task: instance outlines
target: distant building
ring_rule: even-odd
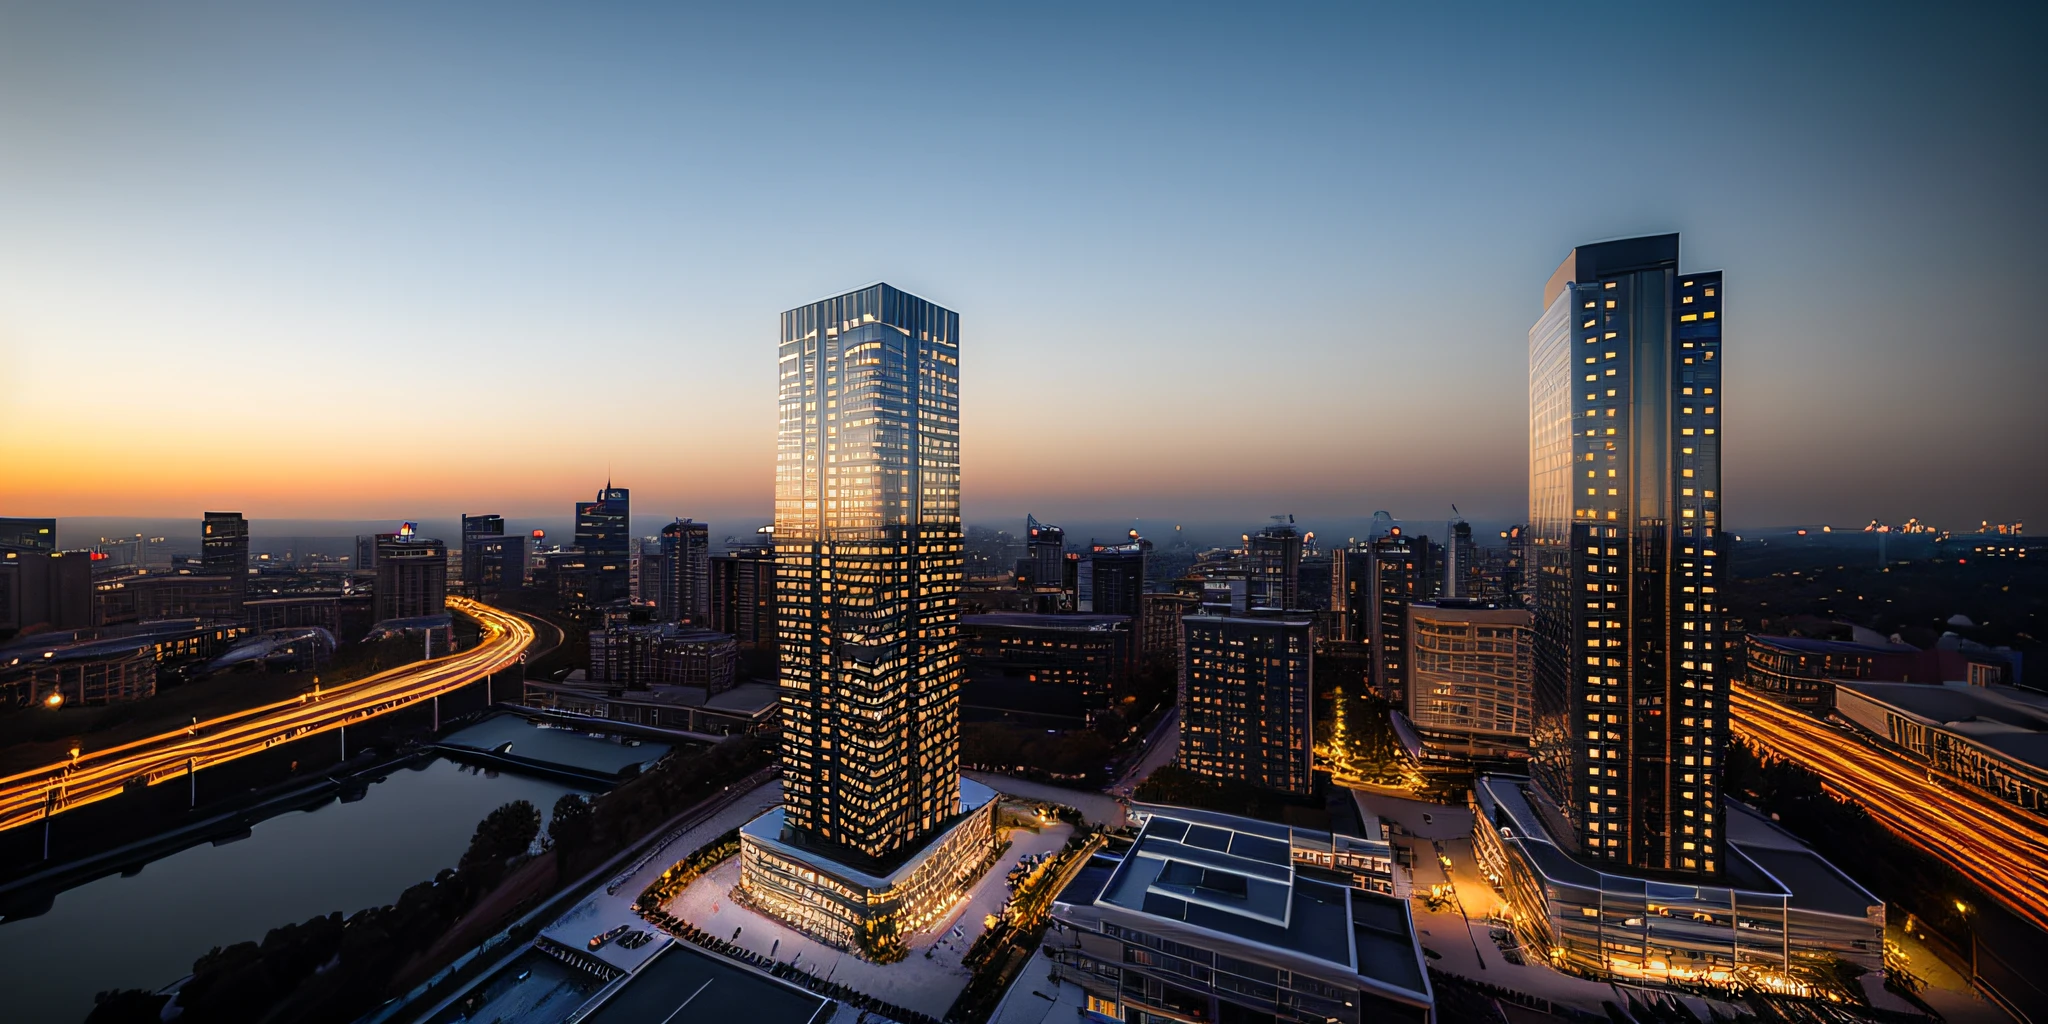
[[[326,629],[343,645],[363,639],[375,623],[375,598],[371,592],[344,593],[304,593],[252,600],[245,603],[249,626],[257,633],[296,628],[317,627]]]
[[[1954,681],[1936,685],[1896,682],[1842,681],[1835,687],[1833,710],[1871,734],[1922,764],[2032,812],[2048,814],[2048,696],[2011,687]]]
[[[1472,582],[1477,566],[1478,553],[1473,538],[1470,524],[1461,519],[1447,525],[1447,540],[1444,550],[1442,582],[1436,596],[1444,599],[1459,600],[1476,596],[1472,591]]]
[[[1371,687],[1381,697],[1399,705],[1405,701],[1408,681],[1406,628],[1408,604],[1425,599],[1428,574],[1427,538],[1404,534],[1398,525],[1367,543],[1367,596],[1363,638],[1371,649]]]
[[[600,606],[630,596],[630,565],[633,554],[630,527],[630,494],[627,488],[615,488],[608,482],[593,501],[575,503],[575,548],[584,556],[583,572],[589,577],[580,584],[583,606]]]
[[[16,631],[38,626],[57,630],[90,627],[93,623],[93,587],[90,553],[16,548],[0,548],[0,631]]]
[[[205,574],[244,577],[249,573],[249,534],[248,523],[240,512],[206,512],[202,524],[202,566]]]
[[[0,517],[0,548],[11,548],[30,551],[58,551],[56,522],[55,518],[14,518]]]
[[[1142,616],[1142,599],[1146,591],[1147,563],[1153,544],[1133,532],[1127,542],[1120,544],[1093,544],[1087,559],[1090,567],[1091,585],[1090,601],[1087,610],[1096,615],[1124,616],[1130,620],[1133,636],[1133,659],[1143,645],[1145,623]]]
[[[1180,624],[1183,617],[1198,610],[1200,606],[1200,596],[1174,592],[1145,593],[1141,598],[1139,641],[1141,661],[1147,664],[1178,664],[1180,649]]]
[[[589,682],[640,691],[655,686],[691,686],[717,693],[734,687],[738,649],[734,638],[724,633],[673,623],[617,627],[590,635],[591,664]]]
[[[356,536],[354,543],[355,556],[352,568],[357,571],[366,571],[375,569],[376,541],[375,536]]]
[[[516,590],[524,584],[527,566],[525,537],[517,533],[507,533],[503,517],[498,515],[461,516],[462,537],[462,576],[465,587],[473,595],[488,601]]]
[[[1529,528],[1523,525],[1516,525],[1503,532],[1502,537],[1506,544],[1501,586],[1501,598],[1508,606],[1533,609],[1534,605],[1533,577],[1530,572],[1531,560]]]
[[[1075,610],[1075,585],[1067,581],[1068,563],[1064,549],[1064,530],[1057,526],[1039,523],[1033,516],[1027,515],[1026,534],[1026,556],[1018,563],[1017,572],[1019,592],[1029,596],[1031,612],[1052,613]]]
[[[1371,583],[1370,554],[1368,546],[1347,544],[1333,549],[1331,554],[1330,605],[1335,625],[1328,639],[1342,643],[1366,643],[1371,633],[1368,622]]]
[[[578,672],[564,682],[525,681],[526,705],[615,721],[715,736],[768,731],[776,726],[778,708],[775,687],[764,683],[742,683],[715,695],[699,687],[655,685],[643,690],[592,684]]]
[[[1245,536],[1245,573],[1247,585],[1247,607],[1254,611],[1292,611],[1300,608],[1299,588],[1303,538],[1294,528],[1289,517],[1289,523],[1277,523]]]
[[[1179,673],[1180,738],[1178,764],[1188,770],[1215,778],[1296,794],[1312,793],[1312,630],[1308,619],[1217,614],[1206,609],[1181,621],[1183,641]]]
[[[1092,711],[1107,707],[1125,683],[1135,657],[1130,618],[1122,615],[994,613],[961,616],[961,648],[969,691],[999,681],[1072,690],[1080,695],[1082,705]],[[988,703],[969,697],[969,703]]]
[[[1409,734],[1401,737],[1424,766],[1470,768],[1474,762],[1526,760],[1532,728],[1533,614],[1467,598],[1409,604],[1407,630],[1409,683],[1404,712]]]
[[[416,537],[408,525],[397,534],[377,534],[376,561],[375,615],[378,621],[445,615],[448,561],[446,546],[439,540]]]
[[[743,646],[772,647],[775,642],[775,555],[772,545],[760,544],[731,549],[725,554],[709,558],[711,628],[734,636]],[[759,536],[772,538],[772,531]]]
[[[191,618],[120,626],[60,630],[19,638],[0,647],[0,706],[16,706],[47,701],[52,694],[62,694],[57,706],[90,706],[145,699],[155,694],[161,668],[180,673],[224,651],[248,630],[231,622],[205,623]]]
[[[211,622],[236,622],[246,618],[247,579],[232,576],[195,574],[188,570],[169,572],[126,572],[102,577],[93,582],[93,624],[103,626],[171,619],[191,618]]]
[[[1204,811],[1150,807],[1151,815],[1131,848],[1121,858],[1098,854],[1060,891],[1051,910],[1058,929],[1044,944],[1064,980],[1082,987],[1086,1020],[1146,1022],[1193,1021],[1241,1022],[1312,1021],[1318,1024],[1430,1023],[1436,1019],[1430,978],[1406,900],[1355,884],[1368,863],[1385,864],[1386,844]]]
[[[1743,638],[1745,646],[1744,670],[1747,686],[1782,704],[1821,714],[1835,706],[1838,682],[1867,681],[1937,684],[1954,681],[1982,686],[2006,684],[2011,654],[1977,645],[1966,646],[1959,639],[1945,636],[1935,649],[1925,650],[1902,643],[1873,643],[1750,634]]]
[[[665,621],[709,622],[711,611],[710,548],[708,524],[686,519],[678,519],[663,528],[660,535],[662,565],[660,590],[655,599],[658,618]]]

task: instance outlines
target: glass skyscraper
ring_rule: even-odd
[[[1719,780],[1728,736],[1727,665],[1720,628],[1719,555],[1722,274],[1680,272],[1677,234],[1604,242],[1575,249],[1548,281],[1545,312],[1530,332],[1530,524],[1536,595],[1535,731],[1530,772],[1565,824],[1576,853],[1617,870],[1719,878],[1727,858]]]
[[[958,769],[959,595],[964,573],[959,491],[958,314],[879,283],[783,313],[779,356],[780,406],[775,522],[777,635],[780,652],[786,841],[883,862],[951,821],[962,809]]]

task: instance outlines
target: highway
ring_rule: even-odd
[[[1736,734],[1819,775],[1831,793],[1860,805],[1884,826],[1955,867],[2027,921],[2048,929],[2048,874],[2041,869],[2048,861],[2048,822],[2026,811],[1969,790],[1961,783],[1931,782],[1927,767],[1902,755],[1875,749],[1857,736],[1752,693],[1742,686],[1731,686],[1734,699],[1731,724]]]
[[[448,608],[477,620],[481,627],[480,643],[468,650],[433,660],[418,662],[294,698],[206,720],[195,725],[102,750],[87,750],[77,757],[0,779],[0,831],[42,819],[46,815],[113,797],[138,778],[151,785],[183,776],[189,768],[204,768],[266,749],[276,744],[335,729],[451,692],[515,663],[534,641],[533,627],[519,617],[467,598],[447,597]]]

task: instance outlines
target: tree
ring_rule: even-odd
[[[500,865],[507,859],[526,851],[540,832],[541,817],[537,807],[525,800],[516,800],[496,808],[479,823],[461,863],[464,869],[485,865]]]
[[[586,845],[590,840],[592,809],[590,803],[579,794],[568,793],[561,796],[553,807],[547,828],[548,836],[558,858],[565,858]]]

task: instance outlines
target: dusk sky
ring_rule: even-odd
[[[170,516],[230,507],[255,517],[420,518],[465,511],[558,516],[610,478],[634,490],[636,513],[761,522],[771,502],[778,313],[882,279],[961,313],[964,498],[969,521],[1151,517],[1260,524],[1266,515],[1364,516],[1520,518],[1526,485],[1527,339],[1548,276],[1574,244],[1636,233],[1682,232],[1684,268],[1726,270],[1726,520],[1734,526],[1921,518],[1958,529],[1988,518],[2048,524],[2048,365],[2039,302],[2048,273],[2048,73],[2038,4],[1997,14],[1946,7],[1539,6],[1075,6],[726,9],[723,5],[107,4],[73,1],[0,6],[0,515]]]

